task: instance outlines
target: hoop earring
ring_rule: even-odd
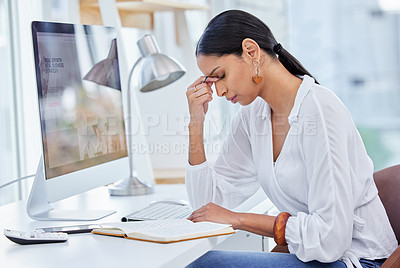
[[[255,59],[253,61],[253,65],[255,66],[255,70],[256,76],[252,76],[252,79],[254,83],[258,84],[262,82],[263,78],[262,76],[259,76],[260,71],[259,68],[259,60]]]

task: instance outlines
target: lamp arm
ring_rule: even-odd
[[[149,194],[154,192],[154,188],[149,184],[141,180],[136,176],[134,176],[133,172],[134,168],[133,163],[134,162],[133,157],[133,152],[131,147],[133,139],[130,132],[127,138],[128,146],[128,155],[130,172],[130,176],[121,181],[116,183],[113,185],[109,186],[110,195],[120,196],[135,195]],[[128,81],[127,92],[126,96],[128,100],[127,101],[127,107],[128,119],[126,122],[130,121],[127,125],[130,131],[132,130],[130,117],[132,117],[131,112],[132,111],[131,106],[131,86],[130,86],[133,73],[135,69],[140,61],[140,58],[132,68],[129,75]]]
[[[129,74],[127,90],[127,104],[128,122],[128,128],[129,132],[132,130],[131,121],[131,116],[132,118],[131,111],[131,81],[133,73],[135,69],[139,63],[141,58],[139,58],[135,63],[131,69]],[[130,169],[130,177],[134,176],[133,175],[133,154],[131,146],[132,146],[132,139],[131,134],[130,132],[127,138],[128,144],[128,154]]]

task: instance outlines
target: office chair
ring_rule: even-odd
[[[374,174],[374,180],[379,192],[379,196],[384,206],[390,222],[396,236],[398,243],[400,240],[400,215],[399,211],[400,205],[400,165],[395,165],[376,172]],[[400,245],[385,262],[380,268],[393,268],[400,267]]]
[[[396,236],[398,242],[400,242],[400,211],[399,213],[400,205],[400,165],[395,165],[376,172],[374,174],[374,180],[377,187],[379,196],[384,206],[390,222]],[[393,252],[381,267],[382,268],[400,268],[400,244],[397,249]],[[271,252],[284,252],[289,253],[287,246],[276,246]]]

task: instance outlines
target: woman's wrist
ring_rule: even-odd
[[[204,122],[200,120],[191,120],[189,123],[188,128],[189,126],[189,130],[192,129],[202,129],[204,124]]]
[[[188,126],[189,131],[190,135],[197,135],[195,136],[201,135],[202,137],[203,133],[203,122],[193,121],[191,121]]]
[[[287,212],[281,212],[275,219],[273,230],[273,234],[274,240],[277,244],[278,245],[284,246],[287,245],[286,239],[285,236],[286,225],[288,220],[291,215]]]
[[[232,228],[236,230],[240,229],[244,229],[242,227],[243,214],[244,215],[243,213],[233,212],[232,212],[234,216],[233,215],[233,220],[231,224],[232,224]]]

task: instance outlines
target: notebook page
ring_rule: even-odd
[[[150,230],[145,230],[141,233],[158,237],[179,237],[183,236],[201,234],[210,233],[230,227],[230,225],[225,225],[216,223],[206,222],[201,222],[195,223],[188,221],[177,223],[171,226],[160,226]]]
[[[147,234],[153,236],[168,237],[209,232],[220,230],[225,228],[230,227],[230,225],[215,223],[208,222],[204,222],[194,223],[188,220],[178,219],[169,219],[165,220],[140,221],[134,222],[118,222],[101,225],[105,228],[109,227],[118,228],[122,230],[127,234],[132,233],[140,233]]]

